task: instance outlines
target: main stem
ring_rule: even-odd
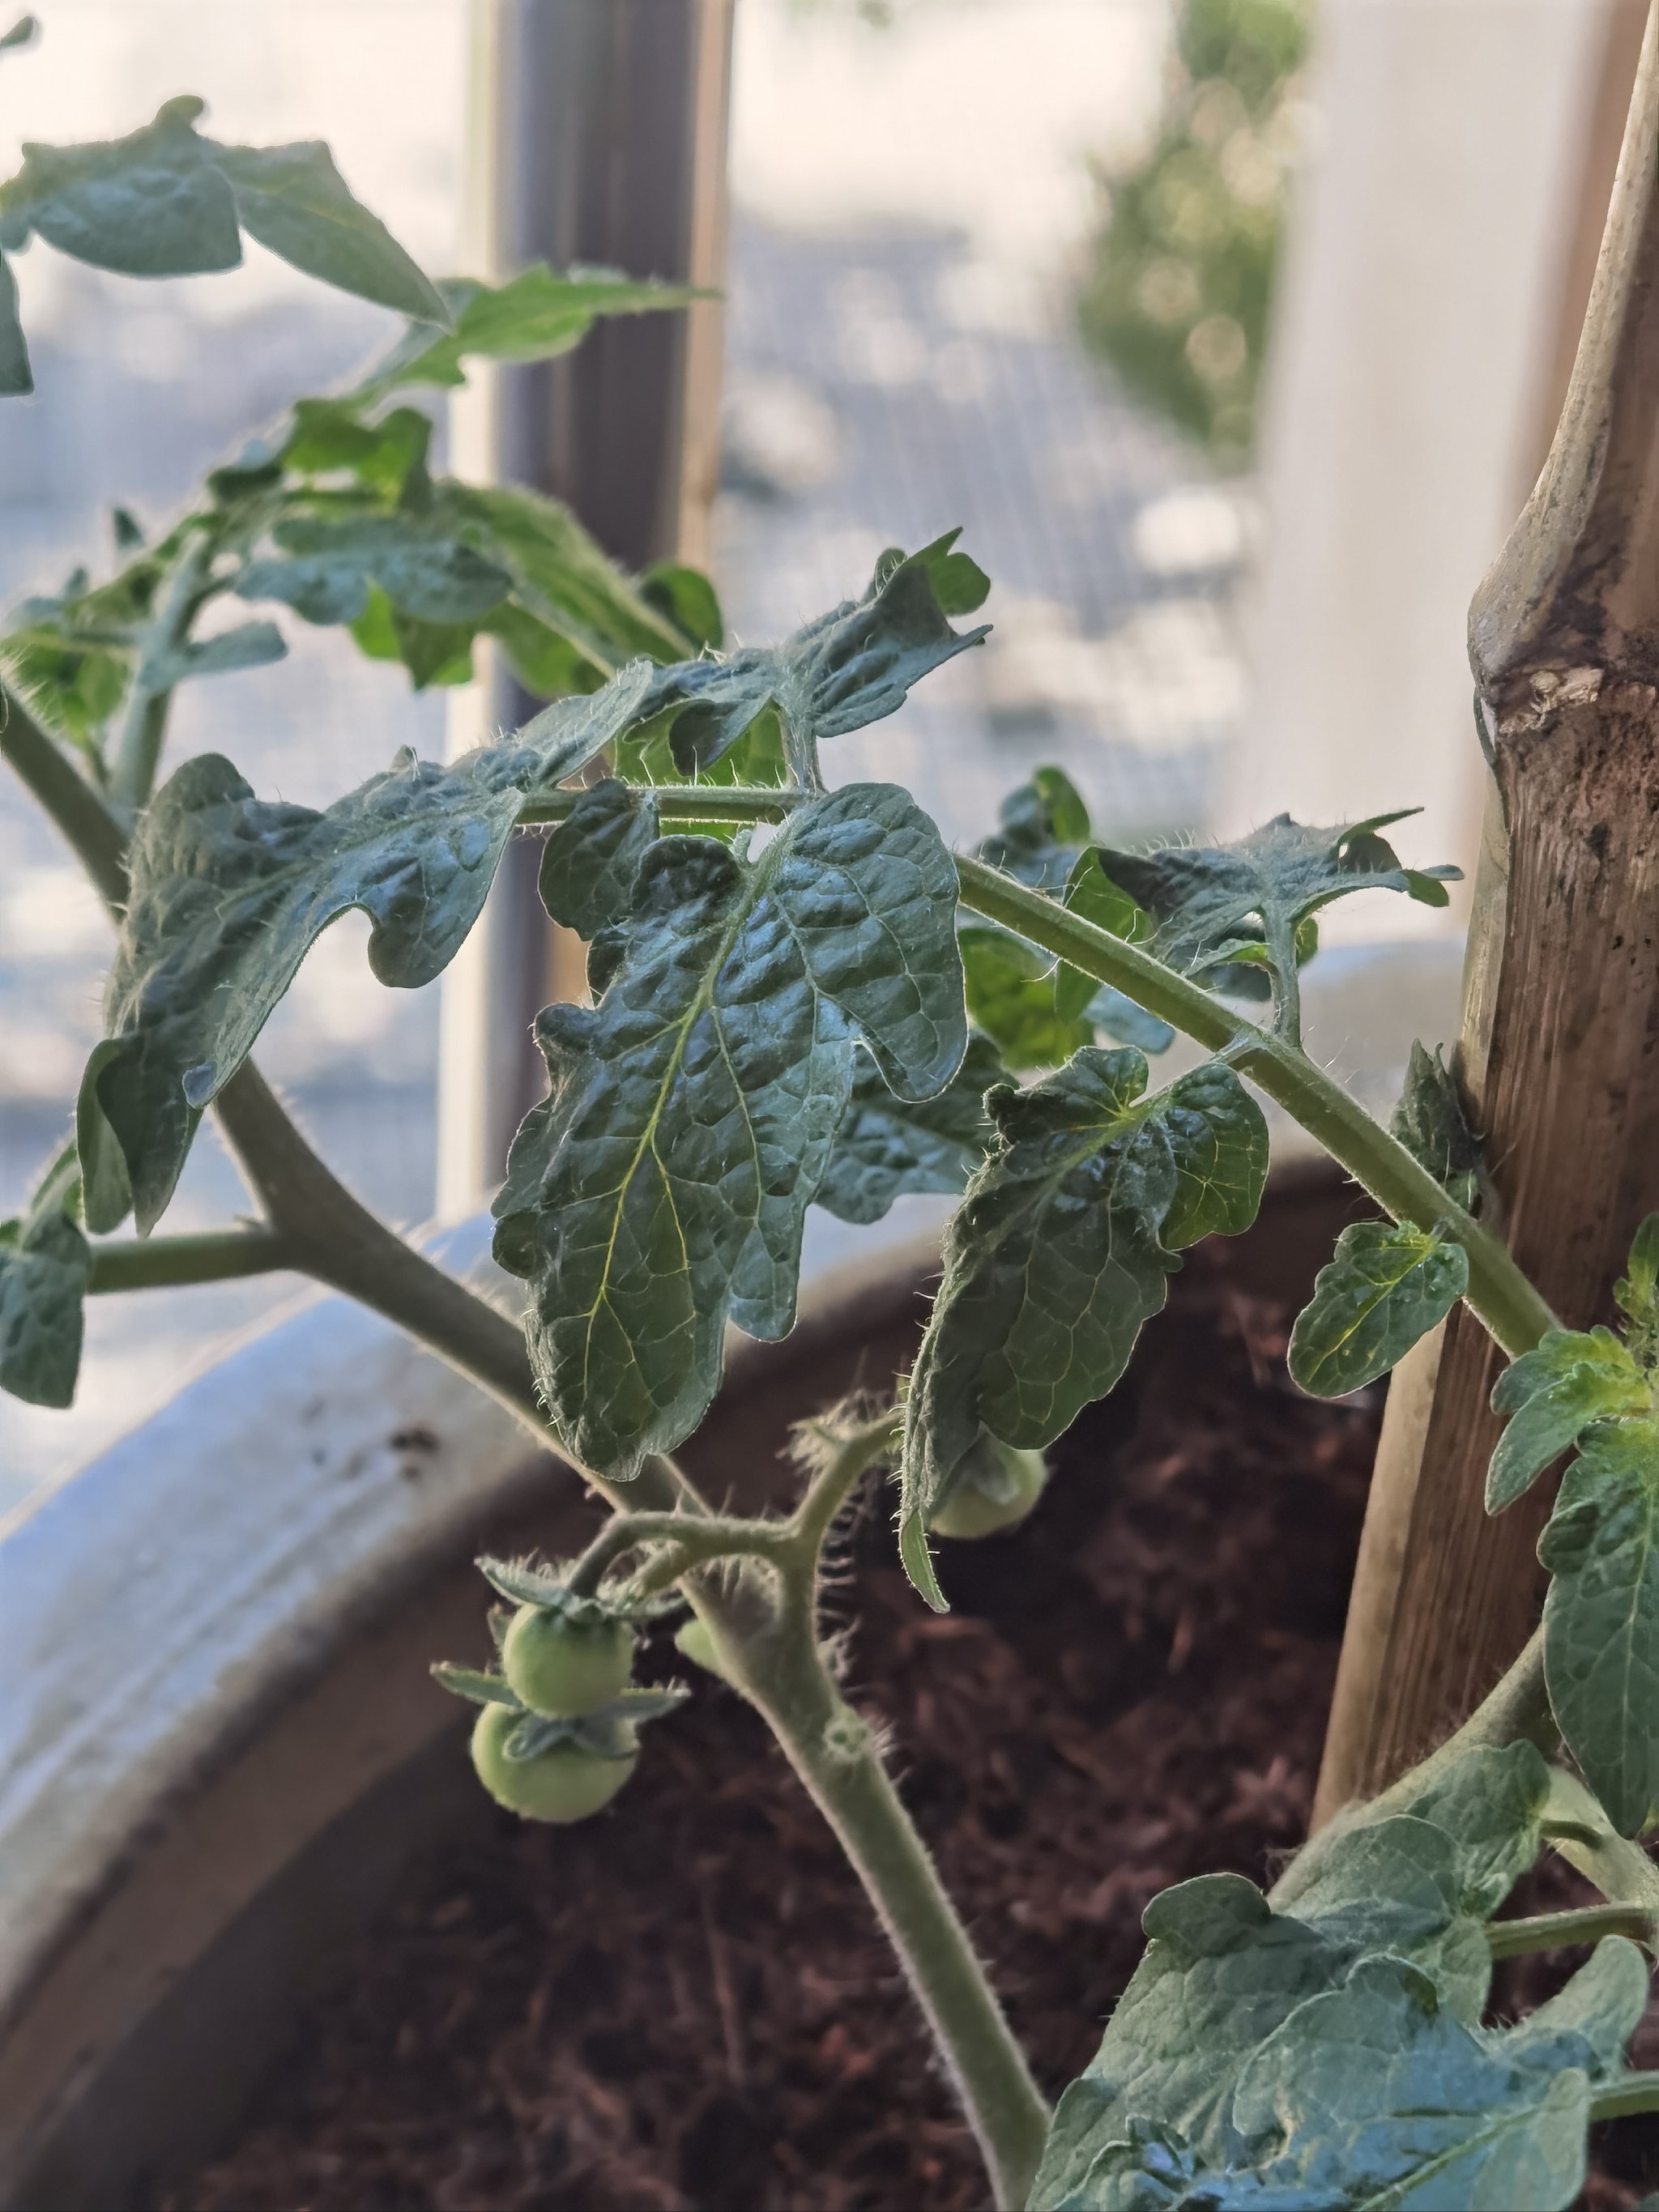
[[[818,1471],[799,1511],[782,1528],[790,1550],[776,1564],[780,1595],[775,1613],[764,1629],[734,1644],[715,1635],[726,1677],[762,1711],[799,1777],[834,1832],[887,1933],[950,2069],[994,2182],[999,2207],[1024,2205],[1042,2157],[1051,2116],[933,1862],[887,1775],[877,1735],[842,1697],[825,1660],[817,1628],[822,1544],[843,1500],[868,1467],[891,1455],[897,1437],[890,1417],[848,1433],[838,1450]]]

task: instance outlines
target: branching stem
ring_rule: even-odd
[[[298,1263],[286,1239],[277,1232],[255,1224],[238,1229],[142,1239],[120,1239],[94,1245],[88,1291],[97,1294],[196,1285],[252,1276],[295,1267]]]
[[[1486,1933],[1492,1957],[1498,1959],[1572,1946],[1594,1944],[1607,1935],[1624,1935],[1650,1944],[1655,1932],[1652,1914],[1632,1904],[1607,1904],[1489,1923]]]
[[[1593,2089],[1590,2100],[1590,2117],[1593,2123],[1659,2110],[1659,2072],[1641,2072],[1626,2075],[1608,2084]]]

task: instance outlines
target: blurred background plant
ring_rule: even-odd
[[[1298,131],[1301,71],[1310,38],[1307,0],[1187,0],[1180,10],[1165,102],[1152,148],[1133,163],[1098,169],[1103,214],[1078,309],[1086,343],[1133,391],[1199,441],[1224,467],[1243,466],[1254,453],[1264,353]]]

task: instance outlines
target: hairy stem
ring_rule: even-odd
[[[572,1593],[590,1596],[597,1591],[607,1569],[629,1552],[647,1545],[672,1547],[671,1571],[648,1571],[638,1579],[647,1588],[666,1587],[697,1566],[731,1558],[753,1557],[775,1560],[788,1555],[790,1534],[785,1523],[713,1515],[697,1516],[669,1512],[636,1512],[626,1510],[617,1512],[563,1578]]]
[[[1486,1932],[1492,1957],[1498,1959],[1571,1946],[1593,1944],[1607,1935],[1620,1934],[1650,1943],[1653,1934],[1652,1915],[1638,1906],[1626,1904],[1602,1905],[1490,1923]]]
[[[1024,2205],[1044,2147],[1050,2116],[967,1933],[887,1773],[875,1733],[842,1697],[826,1664],[817,1632],[817,1548],[810,1564],[798,1554],[783,1577],[783,1600],[769,1626],[735,1642],[714,1634],[725,1677],[758,1708],[856,1872],[896,1954],[952,2076],[1002,2207]],[[847,1455],[848,1483],[881,1452],[861,1437]],[[693,1602],[703,1612],[701,1593],[693,1586]]]
[[[14,690],[0,684],[0,753],[58,829],[76,855],[106,905],[118,912],[127,898],[126,838],[119,822],[56,742],[33,719]]]
[[[160,1287],[177,1287],[251,1276],[298,1266],[287,1240],[277,1232],[257,1225],[237,1229],[141,1239],[112,1240],[93,1246],[91,1274],[87,1285],[89,1293],[110,1293]]]
[[[1631,2073],[1592,2091],[1590,2100],[1590,2117],[1593,2122],[1659,2111],[1659,2072]]]
[[[111,778],[112,796],[117,806],[134,816],[146,805],[154,790],[171,709],[173,684],[153,685],[152,678],[158,668],[183,647],[208,593],[204,580],[214,550],[210,538],[200,532],[191,538],[178,558],[143,639],[137,670],[126,702]]]

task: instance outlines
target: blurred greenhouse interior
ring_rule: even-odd
[[[1419,859],[1473,858],[1481,789],[1461,647],[1464,607],[1536,468],[1582,302],[1612,157],[1607,86],[1630,67],[1626,0],[737,0],[730,11],[729,208],[720,286],[718,488],[686,550],[709,562],[732,640],[770,638],[860,586],[882,546],[919,544],[957,524],[994,582],[990,645],[956,661],[902,714],[844,744],[832,773],[904,781],[962,843],[991,830],[1000,799],[1046,759],[1063,758],[1115,842],[1234,830],[1281,808],[1328,820],[1424,801]],[[479,21],[498,0],[45,0],[40,42],[0,74],[0,159],[10,173],[21,142],[118,136],[180,90],[199,91],[228,138],[328,138],[347,179],[431,271],[465,270],[495,152],[478,86]],[[392,318],[301,279],[259,249],[232,276],[132,285],[34,248],[17,264],[39,388],[0,412],[0,581],[7,609],[112,560],[111,506],[160,526],[201,476],[297,395],[328,390],[396,332]],[[360,916],[330,930],[269,1030],[261,1058],[367,1200],[404,1224],[432,1216],[441,1158],[440,1099],[465,1089],[471,1070],[441,1072],[440,989],[387,993],[371,978]],[[16,787],[0,783],[0,1214],[12,1210],[59,1136],[99,1020],[108,927],[96,901]],[[338,634],[289,624],[288,660],[184,693],[174,750],[228,750],[262,794],[321,805],[410,745],[431,757],[483,733],[491,697],[411,690],[403,671],[365,661]],[[233,1334],[297,1291],[284,1278],[94,1303],[79,1403],[62,1415],[0,1400],[0,1510],[140,1417]],[[177,1208],[179,1228],[226,1219],[241,1203],[229,1163],[197,1146]],[[723,61],[727,8],[706,0]]]

